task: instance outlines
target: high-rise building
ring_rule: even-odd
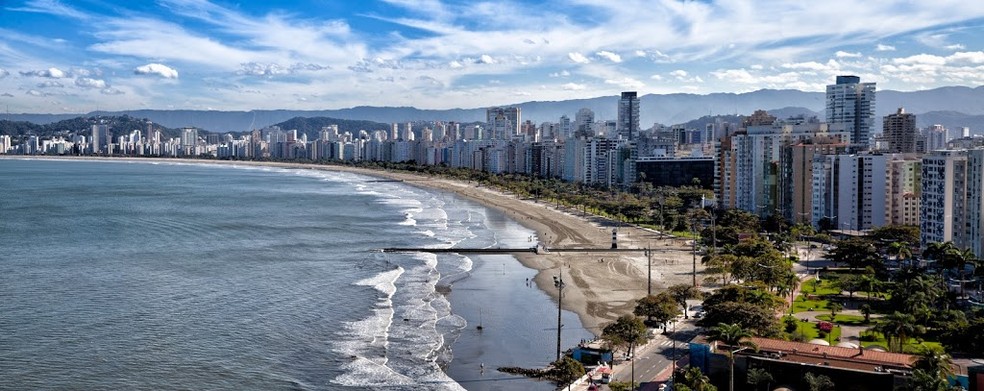
[[[595,113],[591,110],[587,108],[582,108],[575,114],[575,137],[593,137],[593,131],[592,127],[595,120]]]
[[[892,153],[917,153],[917,139],[919,138],[916,127],[916,118],[915,114],[905,112],[904,108],[900,107],[896,113],[883,117],[883,137],[887,143],[887,152]]]
[[[107,147],[110,142],[106,140],[111,140],[112,136],[109,132],[109,126],[104,124],[96,124],[92,125],[91,142],[91,153],[96,154],[105,153],[109,152]]]
[[[510,139],[511,137],[520,133],[521,117],[521,109],[518,107],[493,107],[487,109],[487,121],[492,133],[492,138],[497,139]]]
[[[897,154],[891,156],[887,164],[886,191],[886,223],[896,225],[919,225],[919,215],[921,191],[921,159],[914,154],[910,155]]]
[[[639,100],[635,91],[622,92],[618,105],[617,132],[628,140],[633,140],[639,132],[640,115]]]
[[[813,221],[818,222],[823,219],[831,221],[836,229],[851,230],[865,230],[885,225],[886,177],[886,155],[819,155],[814,158],[813,177]]]
[[[826,86],[826,120],[832,132],[848,132],[851,136],[851,143],[861,150],[867,150],[870,146],[870,135],[871,129],[874,125],[875,115],[875,99],[876,87],[875,83],[861,83],[858,76],[836,76],[836,84]]]
[[[946,143],[948,140],[948,130],[939,124],[935,124],[924,129],[923,136],[925,139],[925,151],[929,152],[942,149],[946,149]]]
[[[969,249],[978,257],[984,255],[984,200],[984,149],[963,149],[959,150],[936,150],[924,156],[922,160],[921,180],[922,188],[920,211],[920,222],[921,245],[924,249],[929,243],[950,241],[959,249]]]

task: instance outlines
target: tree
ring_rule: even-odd
[[[628,352],[632,354],[632,348],[636,345],[643,343],[647,340],[646,327],[642,319],[632,315],[623,315],[615,321],[608,324],[602,329],[602,338],[606,340],[614,347],[620,346],[624,346],[628,347]]]
[[[668,292],[663,292],[657,295],[650,295],[638,300],[633,315],[646,317],[651,322],[654,320],[665,327],[665,324],[680,314],[680,309],[675,299]]]
[[[837,282],[841,290],[848,291],[849,293],[849,297],[853,300],[853,294],[857,291],[861,289],[861,279],[858,275],[852,274],[845,275],[841,275]]]
[[[829,302],[828,304],[828,308],[831,313],[831,319],[832,323],[835,319],[836,315],[836,313],[840,312],[843,308],[843,307],[840,303],[836,302]]]
[[[915,369],[904,386],[899,388],[900,390],[907,391],[949,391],[952,389],[949,385],[948,380],[939,377],[924,370],[919,369]]]
[[[899,353],[903,353],[903,348],[910,338],[924,333],[926,329],[922,326],[917,324],[915,316],[907,313],[896,312],[884,318],[882,322],[875,327],[875,330],[885,335],[888,345],[890,351]]]
[[[919,243],[920,239],[920,231],[918,226],[896,225],[889,225],[872,229],[868,236],[879,242],[890,243],[894,242],[907,243]]]
[[[830,251],[828,256],[831,261],[842,264],[847,264],[853,269],[863,268],[871,266],[879,270],[883,265],[882,260],[873,244],[868,240],[861,238],[849,238],[835,243],[835,247]]]
[[[705,391],[717,391],[717,388],[711,384],[709,377],[702,373],[699,367],[691,366],[686,369],[683,373],[682,379],[677,379],[676,383],[676,388],[678,391],[682,390]]]
[[[579,362],[570,357],[565,355],[558,360],[552,363],[553,368],[550,372],[550,377],[558,382],[558,384],[569,384],[583,376],[586,372],[584,366]]]
[[[912,369],[919,369],[924,371],[929,374],[945,379],[949,376],[953,375],[952,362],[951,357],[942,350],[937,348],[926,348],[920,353],[919,357],[915,363]]]
[[[729,276],[731,272],[732,266],[738,258],[732,254],[714,254],[701,261],[705,264],[705,271],[709,274],[720,274],[721,285],[727,285],[730,281]],[[707,280],[711,280],[709,276]]]
[[[866,303],[867,304],[862,304],[859,309],[861,313],[862,313],[864,317],[864,321],[866,324],[870,322],[870,317],[872,310],[870,305]]]
[[[804,377],[804,379],[807,384],[810,391],[835,391],[835,386],[832,380],[828,376],[822,375],[815,375],[811,372],[808,372]]]
[[[890,255],[894,256],[897,261],[901,264],[906,260],[912,257],[911,247],[908,242],[893,242],[888,246],[887,253]]]
[[[753,335],[738,324],[730,324],[720,323],[715,327],[711,328],[708,333],[707,340],[710,342],[720,342],[724,344],[728,347],[726,352],[729,362],[729,391],[734,391],[734,354],[741,350],[748,349],[758,350],[757,344],[749,340]]]
[[[752,368],[747,371],[747,383],[757,387],[761,384],[765,383],[765,389],[768,390],[770,385],[774,381],[774,377],[770,373],[765,370],[761,368]]]
[[[666,292],[683,308],[685,319],[689,319],[687,312],[687,305],[686,301],[690,299],[703,299],[703,293],[697,288],[688,284],[678,284],[669,287]]]

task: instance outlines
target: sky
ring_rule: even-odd
[[[83,113],[95,110],[165,109],[233,110],[270,109],[320,110],[364,106],[409,106],[432,109],[469,108],[617,95],[620,91],[637,91],[641,94],[748,92],[765,88],[822,91],[837,75],[854,74],[885,89],[908,91],[947,86],[984,86],[984,1],[950,0],[863,1],[851,0],[798,1],[778,0],[548,0],[544,1],[370,0],[279,0],[234,2],[197,0],[120,1],[104,0],[0,0],[0,108],[12,113]]]

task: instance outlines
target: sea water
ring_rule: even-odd
[[[526,281],[536,274],[509,256],[462,256],[454,254],[380,253],[384,247],[525,247],[535,244],[535,234],[501,214],[455,195],[348,173],[303,169],[156,162],[4,160],[0,160],[0,389],[212,389],[551,390],[554,385],[496,372],[498,366],[543,366],[555,358],[557,305]],[[588,335],[573,314],[563,311],[565,349]]]

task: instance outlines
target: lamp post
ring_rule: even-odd
[[[554,280],[555,285],[558,289],[558,304],[557,327],[557,335],[556,356],[556,360],[559,361],[561,357],[561,338],[562,326],[561,321],[562,309],[562,302],[564,283],[562,279],[562,268],[561,266],[560,276]]]
[[[645,254],[647,257],[648,279],[647,286],[647,295],[650,296],[652,295],[652,287],[651,283],[652,273],[652,267],[651,258],[652,252],[651,248],[647,246],[645,250]]]

